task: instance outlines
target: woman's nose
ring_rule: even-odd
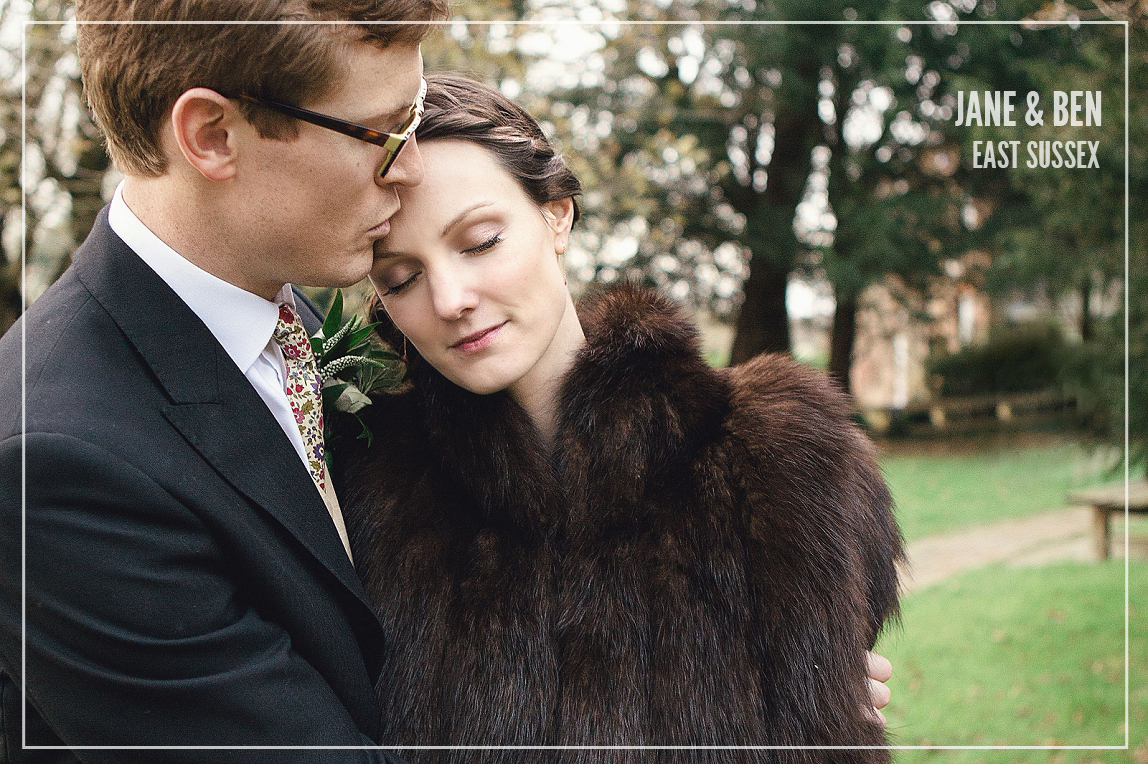
[[[467,278],[464,268],[455,267],[444,270],[431,277],[431,295],[435,314],[441,319],[450,321],[457,320],[476,307],[478,300],[476,291]]]

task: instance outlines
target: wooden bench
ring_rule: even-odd
[[[1110,517],[1113,513],[1123,513],[1125,509],[1125,484],[1121,482],[1074,491],[1068,495],[1068,503],[1076,505],[1086,505],[1092,507],[1093,517],[1093,533],[1094,549],[1098,560],[1109,559],[1111,542]],[[1129,481],[1127,495],[1127,506],[1129,513],[1148,513],[1148,480]]]

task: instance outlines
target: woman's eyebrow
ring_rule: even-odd
[[[453,218],[442,230],[440,236],[445,237],[456,226],[475,210],[496,204],[493,200],[485,200],[476,203],[466,208]],[[376,251],[373,257],[377,260],[393,258],[405,255],[406,253],[395,251]]]
[[[494,200],[485,200],[474,204],[466,208],[451,220],[443,229],[440,236],[444,237],[458,224],[467,216],[474,211],[484,207],[494,205]]]

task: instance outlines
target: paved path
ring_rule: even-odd
[[[1038,565],[1060,560],[1092,560],[1090,533],[1091,512],[1086,508],[1068,508],[1025,518],[976,527],[955,533],[930,537],[911,542],[907,548],[908,563],[900,572],[904,593],[922,590],[961,572],[1004,561],[1011,566]],[[1122,536],[1114,532],[1114,541]],[[1114,549],[1114,553],[1122,554],[1122,550]]]

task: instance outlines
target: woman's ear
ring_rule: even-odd
[[[574,217],[574,201],[572,197],[547,202],[543,207],[543,213],[545,217],[555,234],[555,249],[558,254],[564,254],[568,244]]]
[[[171,113],[172,132],[179,149],[186,161],[207,179],[215,181],[229,180],[234,177],[236,155],[234,143],[236,124],[242,118],[235,103],[216,92],[206,88],[192,88],[182,93],[173,106]]]

